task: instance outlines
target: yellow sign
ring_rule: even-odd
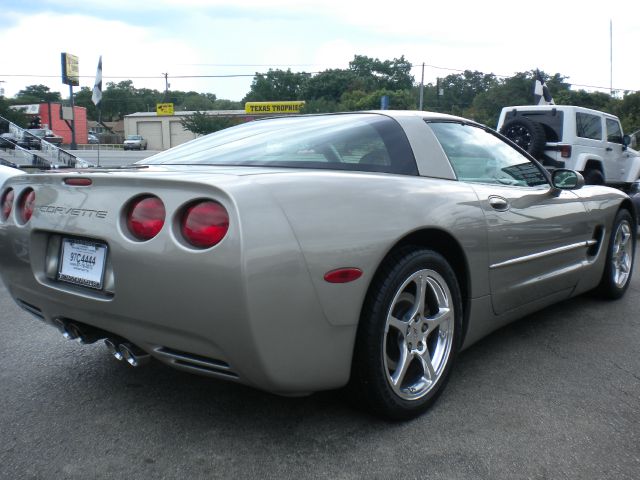
[[[172,103],[158,103],[156,106],[156,111],[157,115],[161,116],[162,115],[174,115],[174,104]]]
[[[78,57],[74,55],[67,53],[61,53],[62,65],[62,83],[72,86],[79,86],[79,66]]]
[[[245,112],[251,114],[275,114],[292,113],[296,114],[300,112],[305,103],[304,101],[280,101],[278,102],[249,102],[245,103]]]

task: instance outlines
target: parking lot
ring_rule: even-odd
[[[638,318],[640,281],[636,276],[624,300],[610,303],[583,296],[554,306],[494,333],[462,354],[450,384],[434,408],[420,418],[403,424],[380,421],[350,406],[340,392],[326,392],[299,399],[282,398],[233,384],[185,374],[156,363],[135,370],[115,361],[101,344],[86,346],[64,340],[58,332],[18,309],[0,284],[0,405],[0,479],[218,478],[354,478],[591,479],[637,479],[640,466],[640,322]]]

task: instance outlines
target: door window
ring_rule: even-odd
[[[609,142],[623,144],[623,137],[621,128],[619,123],[617,120],[606,118],[607,141]]]
[[[457,177],[461,181],[529,187],[548,186],[548,182],[540,167],[511,146],[490,132],[481,128],[466,124],[451,122],[428,122],[452,165]]]

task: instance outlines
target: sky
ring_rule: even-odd
[[[79,56],[80,86],[93,87],[99,55],[103,57],[104,83],[131,79],[135,87],[165,90],[165,72],[171,89],[215,94],[218,98],[241,100],[250,88],[253,74],[273,68],[312,72],[333,68],[346,68],[356,54],[387,60],[403,56],[412,63],[415,80],[419,83],[424,62],[424,83],[467,69],[507,76],[537,68],[549,74],[560,73],[578,88],[608,90],[612,77],[613,89],[640,91],[640,8],[636,0],[582,1],[540,0],[525,2],[494,0],[415,1],[276,0],[0,0],[0,86],[9,98],[28,85],[43,84],[68,99],[69,87],[61,83],[61,52]],[[610,21],[613,26],[613,68],[611,77]]]

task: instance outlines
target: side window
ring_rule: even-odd
[[[580,112],[576,112],[576,135],[579,137],[597,140],[602,140],[602,127],[601,118],[598,116]]]
[[[617,120],[606,118],[607,141],[609,142],[623,144],[623,137],[621,128],[619,123]]]
[[[457,177],[461,181],[531,187],[543,185],[547,186],[548,182],[540,167],[501,139],[489,132],[481,128],[465,124],[450,122],[428,122],[452,165]]]

